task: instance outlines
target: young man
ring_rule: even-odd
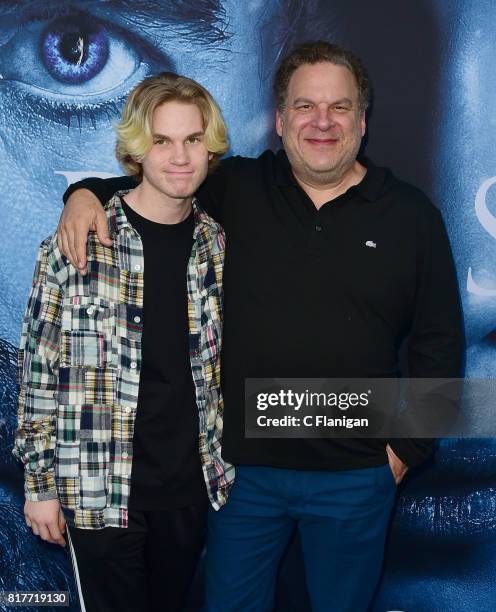
[[[463,340],[457,283],[449,245],[440,214],[423,193],[395,178],[390,171],[357,157],[365,131],[370,88],[364,67],[354,56],[336,45],[320,41],[299,46],[282,61],[276,75],[276,130],[285,148],[276,154],[268,150],[257,159],[236,158],[227,159],[205,183],[199,195],[211,214],[224,226],[229,242],[224,279],[226,302],[223,347],[223,390],[226,402],[222,457],[236,465],[237,477],[228,503],[218,513],[210,512],[207,552],[207,612],[265,612],[272,609],[277,566],[293,533],[298,528],[303,550],[308,588],[313,612],[366,612],[380,576],[386,532],[397,486],[409,468],[419,464],[433,451],[430,441],[409,439],[267,439],[244,436],[244,378],[387,378],[397,376],[400,344],[408,333],[408,369],[411,377],[459,377],[462,363]],[[103,229],[101,207],[83,192],[67,205],[61,224],[65,251],[85,271],[84,241],[91,223]],[[101,195],[115,186],[114,180],[83,182]]]
[[[221,227],[203,212],[193,195],[217,160],[228,148],[226,129],[219,109],[209,93],[195,81],[168,72],[144,80],[129,96],[118,129],[117,158],[138,183],[134,189],[117,193],[104,205],[111,243],[105,248],[94,238],[88,252],[88,273],[83,279],[58,249],[56,233],[41,244],[24,322],[19,361],[19,420],[14,453],[25,465],[26,523],[46,541],[64,545],[63,530],[67,522],[69,542],[83,610],[181,610],[203,545],[208,501],[217,510],[225,503],[235,472],[221,457],[222,409],[219,368],[224,237]]]

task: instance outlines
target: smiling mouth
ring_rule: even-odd
[[[332,146],[336,145],[339,141],[338,139],[328,138],[326,139],[308,138],[307,137],[306,141],[313,145],[322,146]]]

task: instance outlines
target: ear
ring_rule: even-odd
[[[361,122],[361,131],[362,139],[365,134],[366,130],[366,120],[365,111],[361,113],[360,124]]]
[[[208,160],[210,161],[212,160],[214,156],[213,157],[213,153],[209,152],[208,155]]]
[[[276,116],[275,121],[276,131],[279,137],[282,137],[283,129],[283,120],[282,113],[278,110],[276,110]]]

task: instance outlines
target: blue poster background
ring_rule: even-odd
[[[0,174],[2,187],[0,281],[0,590],[74,590],[66,553],[35,538],[23,524],[22,471],[10,457],[15,423],[15,361],[22,314],[29,289],[37,244],[55,228],[61,209],[61,196],[68,184],[85,176],[122,174],[114,160],[113,124],[130,89],[145,76],[168,68],[204,83],[219,101],[230,130],[231,153],[253,155],[279,144],[274,134],[271,79],[279,58],[297,41],[319,38],[337,41],[361,56],[369,70],[375,90],[364,151],[376,164],[391,166],[396,175],[423,188],[440,208],[446,221],[457,266],[467,334],[466,375],[494,378],[496,362],[494,358],[496,299],[496,210],[493,191],[496,178],[495,118],[496,80],[494,69],[496,4],[490,0],[375,0],[292,1],[288,0],[150,0],[134,3],[123,0],[65,2],[0,0]],[[455,612],[496,609],[496,446],[493,440],[440,440],[437,456],[402,485],[388,543],[384,576],[372,611]],[[278,594],[278,611],[308,611],[299,548],[296,540],[282,566]],[[97,31],[90,58],[74,71],[55,50],[55,42],[77,22],[83,35],[90,22]]]

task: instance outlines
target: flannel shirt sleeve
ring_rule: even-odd
[[[18,410],[18,427],[16,433],[13,455],[25,465],[25,498],[29,501],[40,501],[58,498],[54,474],[54,464],[56,440],[56,416],[57,408],[56,395],[58,383],[59,341],[62,305],[62,292],[50,262],[54,249],[54,239],[49,238],[43,242],[38,252],[33,281],[23,322],[22,332],[18,356],[17,379],[19,387]]]
[[[215,423],[210,432],[211,437],[210,444],[211,450],[216,454],[220,455],[221,449],[221,443],[223,428],[223,413],[224,405],[220,382],[220,352],[222,344],[223,308],[223,270],[225,251],[225,234],[221,226],[218,226],[217,231],[212,244],[211,253],[216,281],[218,289],[219,303],[218,314],[220,318],[219,325],[219,356],[214,366],[214,378],[215,384],[211,388],[211,393],[213,388],[218,389],[218,394],[215,400],[211,403],[216,406]]]
[[[225,233],[221,225],[217,225],[210,249],[210,252],[212,261],[216,284],[218,288],[218,293],[220,300],[220,312],[222,317],[223,311],[223,272],[225,255],[226,241]]]

